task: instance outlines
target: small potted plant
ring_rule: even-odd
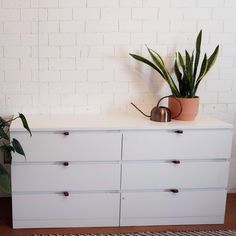
[[[200,30],[196,40],[196,45],[195,52],[189,53],[186,49],[184,58],[180,52],[176,52],[176,58],[174,64],[174,68],[175,80],[172,76],[168,70],[161,56],[156,52],[154,50],[147,47],[147,49],[153,61],[151,61],[141,56],[134,54],[129,53],[133,58],[146,64],[150,66],[160,74],[163,79],[167,82],[170,88],[172,95],[177,99],[169,98],[169,107],[173,116],[177,115],[179,111],[179,105],[176,99],[179,100],[182,106],[182,110],[181,114],[174,119],[185,120],[193,120],[196,116],[198,112],[199,106],[199,98],[196,94],[200,83],[205,76],[207,74],[214,64],[218,55],[219,50],[219,46],[218,44],[213,52],[209,58],[205,52],[202,62],[200,63],[201,46],[202,36],[202,30]]]
[[[11,152],[16,152],[25,157],[25,154],[23,149],[20,143],[17,139],[13,138],[12,141],[9,134],[9,129],[11,122],[12,122],[17,119],[21,119],[23,127],[32,135],[31,131],[28,125],[28,123],[25,117],[22,113],[18,113],[20,114],[18,116],[11,119],[6,120],[0,117],[0,151],[3,155],[4,161],[4,163],[9,164],[11,164],[12,159]],[[1,189],[5,192],[9,193],[10,191],[10,178],[8,173],[4,166],[0,163],[0,189]]]

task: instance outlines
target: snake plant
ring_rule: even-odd
[[[23,149],[20,143],[17,139],[13,138],[12,141],[9,136],[9,129],[11,122],[12,122],[17,119],[20,119],[24,128],[32,135],[31,131],[28,125],[28,123],[25,117],[22,113],[18,113],[20,114],[18,116],[8,120],[6,120],[0,117],[0,151],[3,155],[4,161],[4,163],[11,164],[12,159],[11,152],[15,152],[25,157],[25,154]],[[0,188],[5,192],[10,192],[10,178],[8,173],[4,166],[0,163]]]
[[[128,54],[135,59],[144,63],[150,66],[160,74],[168,84],[173,95],[177,97],[187,98],[191,98],[196,96],[197,89],[200,83],[206,74],[207,74],[214,64],[218,55],[219,50],[219,46],[218,44],[213,53],[208,57],[205,52],[202,62],[199,65],[200,59],[201,49],[202,35],[202,31],[201,29],[197,36],[195,50],[191,54],[185,49],[185,57],[179,52],[177,52],[174,64],[174,72],[176,77],[176,81],[174,79],[168,70],[161,56],[156,52],[154,50],[147,47],[147,49],[153,61],[151,61],[141,56],[134,54]],[[201,64],[200,68],[197,67]]]

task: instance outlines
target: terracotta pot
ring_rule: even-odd
[[[194,120],[198,113],[199,109],[199,97],[189,98],[185,98],[169,97],[168,104],[168,106],[171,112],[173,120],[174,119],[186,121],[189,121]],[[179,113],[181,108],[179,102],[181,103],[182,107],[182,111],[180,115],[178,116],[177,116]],[[177,99],[178,101],[175,100]]]

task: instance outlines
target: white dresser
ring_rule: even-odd
[[[18,228],[51,227],[84,227],[107,226],[160,225],[195,224],[214,224],[223,223],[224,219],[228,177],[232,138],[232,126],[224,122],[210,118],[199,118],[192,122],[174,121],[167,123],[154,122],[140,116],[125,114],[127,115],[82,115],[78,116],[54,115],[43,116],[29,115],[27,118],[33,134],[32,138],[23,130],[21,124],[17,121],[11,128],[11,136],[18,139],[21,143],[27,156],[26,160],[20,155],[13,155],[12,172],[12,193],[13,227]]]

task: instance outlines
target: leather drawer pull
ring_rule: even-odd
[[[69,162],[63,162],[64,167],[65,166],[69,166]]]
[[[179,134],[183,134],[183,130],[175,130],[174,133]]]
[[[69,134],[68,130],[67,132],[66,130],[63,134],[66,136],[70,135]]]
[[[170,162],[174,163],[172,164],[180,164],[180,160],[174,160]]]
[[[69,195],[69,192],[65,191],[64,193],[63,191],[63,195],[66,197],[70,196]]]
[[[177,189],[171,189],[167,191],[174,193],[179,193],[179,190]]]

